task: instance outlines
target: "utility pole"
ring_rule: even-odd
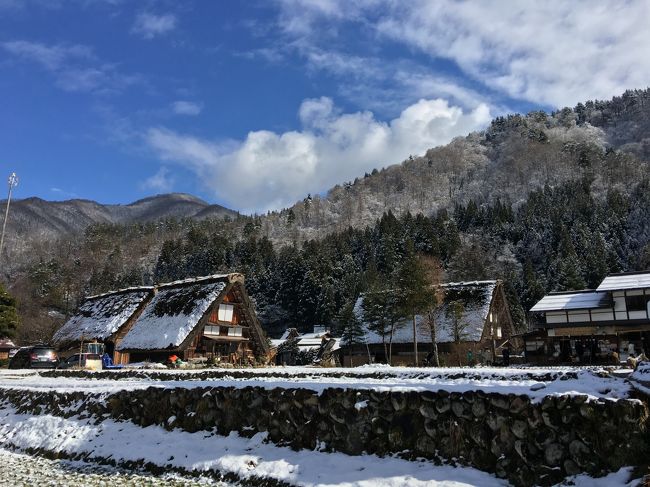
[[[0,261],[2,257],[2,251],[4,242],[6,226],[8,217],[9,210],[13,189],[17,186],[19,181],[17,176],[14,171],[9,177],[8,180],[8,196],[7,200],[4,220],[2,228],[2,232],[0,238]]]

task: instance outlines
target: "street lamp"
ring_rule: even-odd
[[[8,181],[8,196],[7,200],[4,220],[2,228],[2,232],[0,238],[0,260],[2,256],[2,251],[4,242],[5,232],[8,216],[11,198],[13,190],[18,184],[19,180],[15,172],[9,176]]]

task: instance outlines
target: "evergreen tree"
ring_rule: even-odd
[[[374,332],[381,337],[386,360],[390,361],[390,357],[388,347],[388,340],[391,339],[392,326],[390,312],[388,308],[387,298],[388,292],[379,290],[375,288],[364,295],[362,305],[363,320],[367,325],[369,330]]]
[[[453,339],[456,344],[458,344],[462,341],[467,338],[467,329],[469,325],[464,319],[465,309],[463,302],[459,300],[450,302],[446,312],[451,321],[451,330]],[[456,346],[458,365],[461,366],[461,359],[458,350]]]
[[[17,304],[15,299],[7,292],[2,284],[0,284],[0,338],[4,337],[8,337],[10,338],[14,336],[19,325],[19,319],[16,306]]]
[[[356,314],[354,309],[355,305],[354,301],[350,301],[343,306],[337,318],[341,332],[341,339],[342,343],[350,352],[350,362],[352,366],[353,346],[365,343],[363,326]]]
[[[411,318],[413,327],[413,341],[415,361],[416,366],[419,363],[417,347],[417,329],[416,316],[424,312],[430,306],[431,302],[434,298],[433,292],[427,279],[425,269],[415,252],[413,242],[409,239],[406,244],[404,257],[400,266],[396,272],[396,293],[398,312],[403,318]]]

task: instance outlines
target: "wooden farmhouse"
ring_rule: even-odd
[[[154,294],[154,287],[138,287],[125,289],[86,298],[75,315],[68,320],[55,334],[53,338],[53,343],[64,357],[79,352],[83,343],[96,342],[103,343],[105,351],[117,363],[124,363],[124,358],[115,350]]]
[[[532,330],[524,335],[526,355],[528,361],[536,363],[612,363],[625,362],[629,356],[638,356],[642,351],[650,356],[650,271],[608,275],[595,290],[586,290],[551,293],[545,296],[530,309],[530,319]]]
[[[442,301],[438,306],[432,305],[438,349],[441,365],[467,365],[469,350],[474,363],[493,363],[500,360],[504,348],[512,349],[515,345],[512,341],[514,326],[501,280],[448,283],[440,286]],[[389,333],[381,334],[370,329],[364,319],[363,304],[363,294],[355,304],[355,313],[362,322],[364,330],[363,343],[342,349],[341,354],[344,365],[357,365],[370,362],[383,363],[389,362],[386,353],[391,338]],[[415,363],[413,327],[411,318],[397,324],[392,337],[392,365],[411,365]],[[416,332],[418,351],[418,360],[420,364],[433,349],[432,334],[426,316],[418,315],[416,319]]]
[[[244,288],[244,276],[240,274],[223,274],[184,280],[159,285],[153,288],[142,288],[120,291],[87,299],[78,312],[55,334],[55,344],[61,348],[70,344],[78,346],[80,339],[88,340],[92,338],[105,343],[107,352],[113,356],[114,364],[124,364],[143,361],[164,362],[173,354],[185,361],[201,360],[242,364],[254,361],[266,361],[269,348],[251,302]]]

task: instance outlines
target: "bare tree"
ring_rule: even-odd
[[[433,298],[424,315],[423,326],[429,330],[431,337],[434,364],[438,367],[440,366],[439,356],[437,344],[437,330],[438,324],[436,318],[445,296],[444,289],[441,285],[444,278],[444,270],[439,259],[429,256],[420,256],[422,266],[425,270],[426,280],[433,289]]]

